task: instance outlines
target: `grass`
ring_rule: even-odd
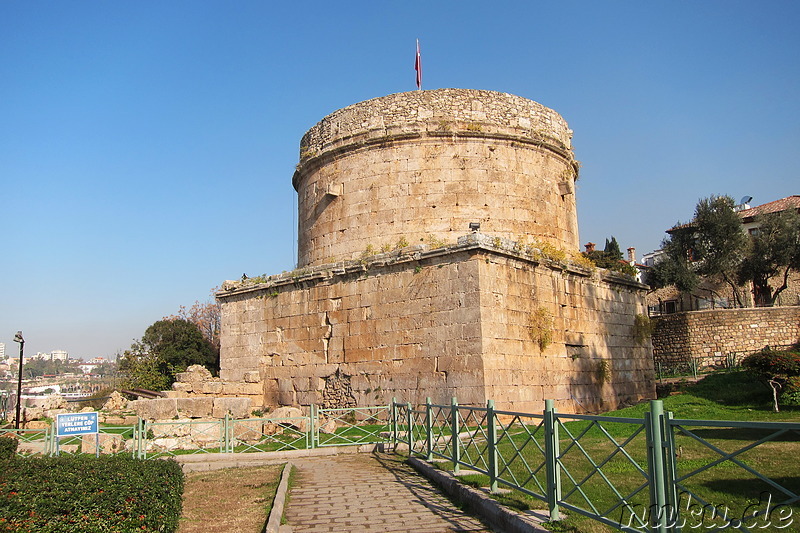
[[[178,533],[207,533],[235,531],[245,533],[261,533],[264,529],[280,480],[282,465],[245,468],[231,468],[219,470],[190,473],[186,475],[183,510]]]
[[[562,500],[578,508],[591,511],[593,507],[611,523],[626,522],[631,519],[631,512],[615,506],[622,494],[629,502],[640,505],[632,510],[639,516],[648,506],[648,491],[646,487],[647,453],[646,436],[641,423],[605,422],[598,424],[561,415],[560,446]],[[698,439],[703,440],[726,453],[732,453],[774,433],[770,430],[739,428],[696,427],[687,425],[677,431],[675,439],[677,477],[688,476],[682,483],[689,491],[680,502],[699,510],[697,497],[728,510],[732,517],[741,516],[748,505],[758,505],[763,492],[772,492],[774,505],[788,497],[730,460],[726,460]],[[800,422],[800,410],[771,411],[770,391],[745,372],[726,372],[711,375],[696,384],[684,384],[677,394],[664,398],[664,410],[673,412],[676,419],[776,422]],[[504,422],[499,435],[498,448],[501,479],[521,486],[541,497],[547,484],[543,464],[544,433],[537,419],[529,418]],[[785,434],[736,455],[737,460],[795,493],[800,493],[800,463],[786,458],[800,456],[800,431]],[[554,531],[577,532],[602,532],[616,529],[575,512],[561,510],[569,518],[546,526]],[[462,460],[485,470],[488,454],[485,439],[463,440]],[[496,497],[505,505],[521,510],[528,508],[543,509],[547,506],[541,498],[516,490]],[[609,417],[643,419],[649,408],[649,402],[605,414]],[[463,478],[464,482],[477,486],[489,486],[489,476],[478,474]],[[707,516],[697,528],[719,523],[721,519]],[[800,513],[800,507],[795,503],[790,510]],[[450,454],[449,446],[441,448],[444,455]],[[452,463],[442,463],[443,468],[452,469]],[[599,471],[592,463],[601,465]]]

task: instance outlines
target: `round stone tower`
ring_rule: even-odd
[[[480,232],[517,241],[542,241],[565,250],[579,250],[574,189],[578,166],[573,156],[571,141],[572,132],[560,114],[535,102],[509,94],[481,90],[439,89],[395,94],[354,104],[328,115],[306,133],[301,142],[300,161],[292,182],[298,194],[298,263],[300,267],[358,258],[364,254],[417,244],[441,245],[455,243],[458,237],[470,231],[470,223],[480,223]]]

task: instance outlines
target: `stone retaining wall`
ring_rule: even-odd
[[[545,398],[557,399],[560,408],[568,412],[607,409],[653,397],[653,366],[649,341],[636,342],[635,315],[644,313],[644,286],[628,278],[540,258],[520,244],[476,233],[463,237],[456,246],[430,250],[413,249],[320,268],[294,278],[283,276],[265,280],[226,283],[217,295],[223,309],[220,382],[241,383],[258,375],[265,406],[318,404],[328,407],[384,405],[394,396],[402,401],[448,403],[454,395],[464,405],[481,405],[493,398],[498,408],[532,412],[541,409]],[[539,342],[545,332],[549,342]]]
[[[652,340],[655,361],[666,363],[685,362],[691,358],[704,357],[718,357],[723,364],[728,353],[755,352],[766,346],[781,346],[790,345],[800,341],[800,306],[784,307],[704,310],[680,313],[654,318],[656,325]]]

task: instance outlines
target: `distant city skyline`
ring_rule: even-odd
[[[799,3],[781,0],[764,5],[743,1],[558,3],[507,2],[495,5],[466,1],[457,5],[411,1],[401,4],[307,2],[270,4],[248,0],[231,3],[197,0],[45,4],[13,1],[0,3],[0,184],[4,193],[0,216],[6,260],[0,263],[0,339],[10,357],[18,352],[13,333],[23,330],[26,354],[62,350],[83,358],[121,354],[152,323],[210,295],[224,280],[292,270],[296,260],[296,195],[291,184],[302,135],[326,115],[351,104],[392,93],[416,90],[416,39],[420,41],[425,89],[452,87],[508,92],[539,102],[561,114],[574,132],[575,155],[582,165],[576,192],[581,244],[615,237],[623,250],[634,246],[640,256],[657,248],[667,228],[690,219],[698,199],[714,194],[751,195],[757,205],[798,193],[800,122]]]

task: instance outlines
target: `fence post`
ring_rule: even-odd
[[[560,451],[557,422],[555,414],[554,400],[545,400],[544,422],[545,436],[545,466],[547,481],[547,501],[550,521],[555,521],[560,520],[560,515],[558,502],[561,498],[560,473],[558,465],[558,458]]]
[[[56,423],[54,422],[45,430],[45,443],[46,441],[45,450],[45,456],[53,456],[54,441],[53,437],[54,437],[56,429]]]
[[[229,413],[226,411],[223,423],[223,453],[229,453]]]
[[[459,419],[458,403],[456,397],[451,397],[451,441],[452,461],[454,466],[453,475],[459,475],[460,471],[460,450],[459,427]]]
[[[668,507],[670,511],[668,528],[673,531],[680,531],[680,517],[679,500],[675,480],[677,477],[677,467],[676,463],[677,451],[675,444],[675,435],[673,425],[669,422],[674,418],[673,413],[668,411],[663,415],[662,435],[665,441],[666,453],[665,469],[666,499]]]
[[[426,436],[426,460],[430,462],[433,458],[432,428],[432,415],[431,398],[426,396],[426,418],[425,422]]]
[[[495,493],[498,491],[498,466],[496,424],[494,406],[494,401],[490,399],[487,402],[487,414],[486,418],[487,424],[488,450],[488,462],[490,482],[490,492]]]
[[[397,418],[396,397],[392,397],[391,402],[390,414],[391,418],[391,424],[390,428],[392,441],[392,447],[393,451],[396,451],[397,445],[398,430],[397,425]]]
[[[132,454],[134,458],[139,459],[140,457],[140,449],[141,445],[140,441],[141,437],[141,418],[137,417],[137,421],[133,431],[133,450]]]
[[[317,407],[315,403],[311,403],[309,407],[309,423],[307,429],[307,439],[306,444],[307,448],[313,449],[317,447],[318,441],[316,437],[317,425],[316,423],[317,419]]]
[[[414,446],[413,437],[413,419],[412,404],[409,402],[407,402],[407,433],[409,449],[409,458],[413,457],[413,444]]]
[[[141,426],[140,435],[140,440],[139,459],[146,459],[147,446],[148,432],[148,421],[140,419]]]
[[[665,479],[665,471],[663,447],[662,427],[663,405],[662,400],[650,400],[650,412],[645,413],[647,443],[648,449],[648,466],[650,501],[650,520],[653,532],[666,533],[667,509]]]

